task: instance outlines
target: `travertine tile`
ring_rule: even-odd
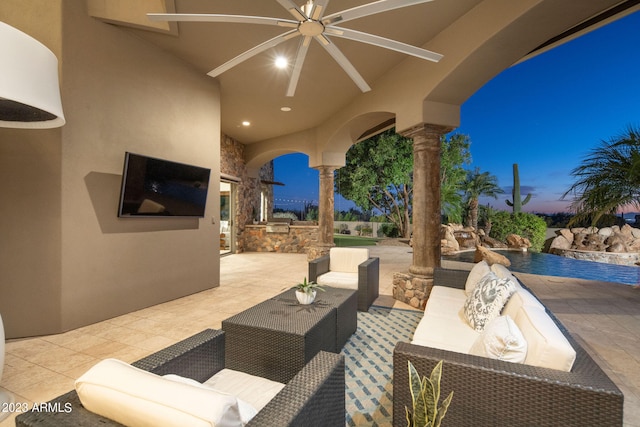
[[[131,362],[207,328],[219,329],[223,320],[287,289],[307,275],[307,262],[305,254],[246,253],[221,258],[221,286],[61,334],[29,339],[11,340],[7,343],[2,387],[14,393],[18,401],[38,402],[49,400],[72,389],[74,380],[100,360],[112,357]],[[516,273],[557,316],[625,393],[625,427],[640,427],[640,290],[608,283]],[[370,254],[381,258],[380,283],[380,297],[375,304],[407,309],[412,307],[391,298],[393,273],[406,271],[412,260],[411,249],[406,247],[371,247]],[[470,270],[472,265],[453,261],[442,261],[444,267]],[[0,423],[0,427],[14,426],[12,417]]]

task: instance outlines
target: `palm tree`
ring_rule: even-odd
[[[627,205],[640,206],[640,130],[629,125],[625,133],[608,141],[603,141],[584,158],[581,165],[572,170],[571,174],[576,180],[572,186],[563,194],[562,199],[571,194],[575,196],[570,208],[577,214],[570,220],[570,224],[589,218],[594,225],[604,214],[616,214],[618,208]]]
[[[505,192],[498,186],[497,177],[487,172],[480,172],[480,168],[475,168],[475,170],[467,172],[467,177],[463,184],[462,188],[465,194],[465,198],[469,214],[468,224],[477,230],[478,224],[478,213],[479,197],[484,196],[492,197],[497,199],[497,195]]]

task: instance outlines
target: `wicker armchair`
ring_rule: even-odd
[[[309,280],[325,285],[334,287],[347,288],[357,290],[358,298],[358,311],[367,311],[372,304],[379,295],[379,257],[369,257],[368,249],[364,248],[331,248],[329,254],[316,259],[309,262],[308,269]],[[362,253],[362,256],[356,255],[353,259],[360,257],[363,261],[347,268],[354,273],[334,269],[331,264],[331,256],[340,258],[344,265],[344,258],[351,257],[351,253]],[[354,278],[354,284],[344,282],[340,279],[334,282],[332,279],[321,278],[322,275],[330,276],[326,273],[337,273],[342,276],[353,274],[357,281]]]
[[[320,351],[246,426],[311,426],[344,425],[345,419],[345,395],[344,358],[340,355]],[[137,367],[160,375],[175,374],[202,382],[224,368],[225,354],[223,331],[208,329],[132,364]],[[31,426],[71,427],[82,426],[121,426],[118,423],[90,412],[83,407],[75,390],[49,401],[51,408],[60,407],[61,412],[27,412],[16,417],[16,427]]]
[[[574,340],[561,323],[549,312],[578,355],[571,371],[567,372],[501,361],[400,342],[396,345],[394,353],[393,410],[393,423],[395,427],[406,426],[405,407],[411,408],[407,362],[411,361],[421,375],[427,375],[440,360],[444,360],[441,384],[441,396],[447,396],[450,391],[454,391],[453,400],[443,422],[448,426],[571,426],[602,425],[621,426],[623,422],[623,394],[578,342]],[[454,270],[436,269],[434,280],[435,285],[463,288],[468,272]]]

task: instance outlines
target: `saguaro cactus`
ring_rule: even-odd
[[[514,213],[522,212],[521,211],[522,206],[527,204],[533,196],[529,193],[524,200],[521,200],[520,185],[518,166],[518,164],[513,164],[513,187],[512,194],[513,202],[508,200],[505,201],[508,206],[512,207]]]

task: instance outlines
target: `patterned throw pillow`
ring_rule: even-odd
[[[483,331],[488,322],[499,316],[502,309],[516,289],[516,285],[508,278],[498,278],[493,272],[489,272],[481,279],[466,300],[464,306],[464,315],[471,327],[480,332]]]

